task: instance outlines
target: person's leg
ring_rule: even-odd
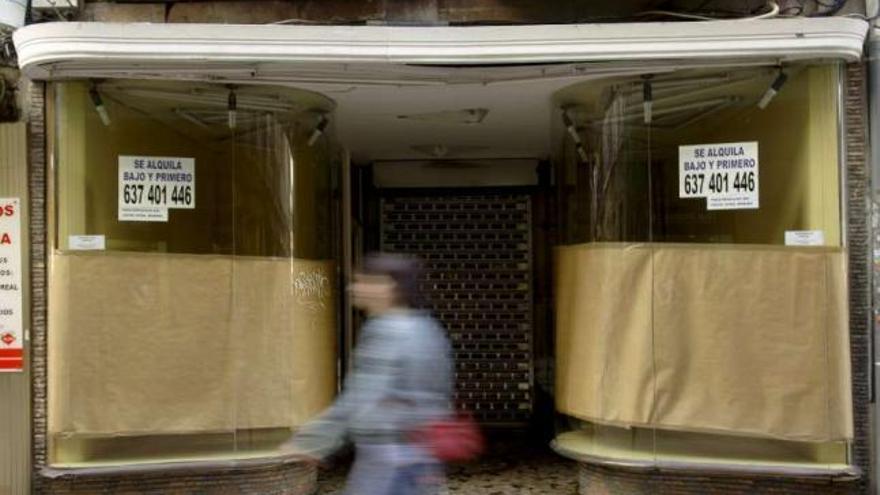
[[[354,464],[348,476],[344,495],[391,495],[395,494],[394,485],[398,470],[381,455],[377,456],[373,451],[361,449],[357,452]]]
[[[441,466],[434,464],[414,464],[399,467],[393,481],[391,495],[435,495],[439,493],[444,481]]]

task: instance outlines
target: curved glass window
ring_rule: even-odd
[[[574,428],[557,439],[564,450],[606,458],[684,464],[771,465],[783,468],[844,469],[853,432],[850,387],[845,254],[841,242],[837,65],[805,65],[687,70],[579,84],[557,94],[565,126],[559,180],[563,246],[557,250],[557,409],[573,419]]]
[[[329,404],[336,391],[336,189],[339,157],[332,139],[332,102],[319,95],[298,90],[263,87],[232,87],[180,82],[108,81],[95,84],[76,82],[53,84],[54,212],[54,248],[50,253],[49,359],[49,427],[52,464],[71,467],[98,464],[271,455],[292,430]]]

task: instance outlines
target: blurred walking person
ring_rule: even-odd
[[[345,495],[435,495],[444,484],[443,464],[429,444],[431,435],[419,434],[434,424],[441,424],[451,417],[452,371],[449,343],[441,326],[428,315],[414,309],[418,295],[419,263],[414,259],[388,254],[374,254],[367,257],[350,288],[353,304],[366,311],[369,317],[361,331],[354,352],[353,367],[336,402],[318,418],[303,427],[291,440],[290,447],[307,456],[320,460],[336,451],[349,440],[355,443],[355,461],[346,484]]]

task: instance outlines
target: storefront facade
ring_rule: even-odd
[[[522,341],[505,341],[504,316],[491,321],[495,341],[479,343],[464,321],[452,335],[457,354],[505,362],[521,358],[523,378],[503,401],[474,400],[473,409],[495,420],[538,418],[538,390],[550,391],[552,407],[567,426],[554,432],[556,452],[581,462],[581,493],[651,493],[660,486],[669,493],[868,493],[871,478],[868,181],[865,73],[861,61],[867,23],[849,18],[703,23],[434,28],[97,24],[43,24],[19,30],[15,37],[22,72],[33,82],[29,125],[28,195],[30,270],[33,490],[44,493],[220,490],[223,482],[249,493],[310,493],[315,471],[278,450],[284,438],[333,399],[355,326],[341,290],[359,254],[370,247],[421,253],[439,273],[448,273],[456,242],[486,243],[468,262],[485,263],[490,287],[511,286],[494,296],[531,326]],[[491,237],[442,237],[484,221]],[[451,277],[425,281],[429,291],[475,280]],[[415,234],[418,215],[436,215],[431,234]],[[458,166],[429,167],[452,157]],[[525,310],[515,297],[532,298]],[[417,159],[427,145],[432,159]]]

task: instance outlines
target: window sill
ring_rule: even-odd
[[[272,451],[254,451],[245,453],[239,453],[233,458],[231,453],[212,457],[168,459],[170,458],[148,458],[130,459],[120,462],[109,461],[57,464],[41,469],[40,473],[43,478],[53,479],[95,477],[119,475],[184,472],[208,473],[233,470],[261,470],[304,462],[302,456],[286,452]]]
[[[645,472],[651,471],[669,473],[726,476],[783,477],[845,481],[859,479],[862,472],[856,467],[841,463],[812,462],[801,459],[757,459],[741,455],[684,455],[674,449],[640,449],[634,444],[619,443],[617,435],[597,435],[587,431],[573,431],[559,435],[552,443],[552,447],[559,455],[579,462],[623,470]]]

